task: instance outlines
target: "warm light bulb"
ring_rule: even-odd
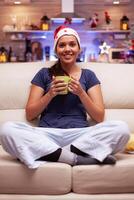
[[[120,4],[120,1],[118,0],[114,0],[113,3],[114,4]]]
[[[17,5],[21,4],[21,1],[14,1],[14,4],[18,4]]]

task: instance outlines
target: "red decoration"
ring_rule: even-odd
[[[64,23],[66,25],[73,23],[72,22],[72,18],[70,17],[66,17]]]
[[[95,14],[89,19],[90,21],[90,27],[92,28],[96,28],[98,24],[99,19],[98,18],[98,14],[97,13],[93,13]]]
[[[57,37],[57,33],[62,29],[66,28],[67,27],[62,25],[57,28],[56,29],[54,33],[54,39],[58,38]]]
[[[131,40],[131,49],[134,50],[134,40]]]
[[[104,13],[105,14],[105,18],[106,24],[110,24],[111,20],[110,16],[106,10]]]

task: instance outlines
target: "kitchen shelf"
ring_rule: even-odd
[[[5,31],[5,34],[9,37],[11,41],[17,42],[22,41],[22,42],[27,38],[33,40],[45,40],[49,38],[51,42],[53,40],[53,36],[54,30],[42,31],[44,30],[13,30],[11,31]],[[130,32],[130,30],[125,30],[127,31],[116,29],[111,29],[107,30],[103,29],[84,29],[80,30],[77,30],[81,38],[87,38],[89,34],[91,38],[96,37],[97,39],[98,35],[97,37],[98,34],[103,36],[104,34],[104,37],[109,34],[111,35],[112,34],[115,40],[116,39],[123,40],[127,39],[128,36]]]
[[[81,47],[82,51],[80,60],[83,61],[88,61],[92,55],[95,55],[96,60],[97,59],[100,52],[100,48],[99,47],[102,43],[104,41],[110,46],[113,48],[122,47],[123,41],[128,40],[129,36],[130,30],[109,29],[97,29],[99,28],[93,29],[89,29],[88,27],[82,28],[78,26],[77,25],[76,29],[80,36],[81,40]],[[9,39],[10,46],[12,46],[18,54],[18,47],[22,47],[23,46],[25,50],[25,44],[26,38],[30,40],[32,41],[30,42],[37,42],[41,43],[44,53],[46,48],[50,48],[50,60],[56,59],[55,58],[55,54],[53,50],[53,46],[54,40],[53,36],[55,27],[51,27],[53,28],[47,31],[39,30],[17,30],[5,31],[5,33],[7,37],[7,39]]]
[[[77,30],[77,31],[82,33],[85,32],[94,33],[94,32],[98,33],[96,32],[101,33],[130,33],[130,30],[126,30],[112,29],[106,30],[108,29],[88,29],[84,30]],[[5,33],[15,33],[13,34],[17,33],[15,34],[21,33],[25,33],[23,34],[28,33],[35,33],[39,34],[44,33],[42,34],[47,33],[52,33],[55,31],[53,30],[44,31],[40,30],[16,30],[14,31],[5,31]]]

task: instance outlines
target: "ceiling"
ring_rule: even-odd
[[[103,4],[108,5],[112,5],[113,3],[113,1],[119,1],[121,5],[122,4],[127,4],[131,2],[133,0],[89,0],[91,1],[87,0],[83,0],[82,2],[81,0],[81,4],[87,3],[85,4],[90,4],[101,5],[99,4],[105,5]],[[23,4],[30,4],[30,3],[34,4],[38,4],[42,3],[43,5],[44,1],[46,4],[47,2],[48,1],[48,3],[52,2],[52,3],[54,2],[49,0],[17,0],[15,1],[19,1]],[[0,4],[13,4],[15,0],[0,0]],[[75,0],[72,0],[73,4],[74,2],[77,4],[77,0]],[[63,0],[61,0],[61,5],[62,3],[62,1],[65,1]]]

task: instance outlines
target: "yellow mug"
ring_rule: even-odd
[[[56,76],[56,80],[64,80],[64,81],[68,86],[68,84],[71,79],[69,76],[61,75],[60,76]],[[59,94],[63,95],[68,94],[68,87],[63,91],[59,93]]]

